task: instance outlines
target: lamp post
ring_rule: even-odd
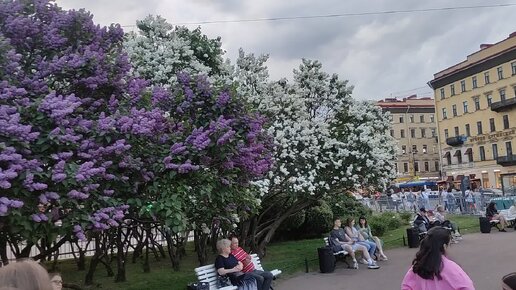
[[[416,176],[416,163],[415,154],[419,152],[416,150],[412,150],[412,154],[413,170],[413,176],[414,180]]]

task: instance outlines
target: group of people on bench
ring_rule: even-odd
[[[427,231],[435,226],[440,226],[450,230],[452,234],[452,243],[458,243],[458,241],[462,239],[462,237],[456,224],[445,218],[446,213],[443,205],[438,205],[434,211],[430,211],[423,207],[419,210],[413,223],[415,227],[419,230],[419,233],[423,235],[427,233]]]
[[[237,237],[234,236],[229,239],[223,239],[218,241],[216,245],[219,254],[215,260],[215,267],[219,275],[229,277],[231,284],[238,287],[238,290],[267,290],[271,289],[271,284],[274,277],[272,273],[255,269],[255,266],[250,255],[243,250],[239,245],[239,241]]]
[[[367,265],[368,269],[376,269],[381,268],[373,258],[378,250],[378,260],[387,260],[387,257],[383,251],[382,242],[378,237],[372,235],[371,231],[366,218],[362,216],[359,219],[359,224],[355,225],[355,218],[347,218],[343,229],[341,218],[334,219],[334,226],[331,232],[328,241],[334,252],[338,252],[345,250],[352,257],[353,263],[351,267],[358,270],[358,263],[360,262]],[[356,253],[360,253],[362,257],[360,260],[357,260]]]

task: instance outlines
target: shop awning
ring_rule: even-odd
[[[468,155],[472,154],[472,148],[468,148],[465,152],[464,155]]]
[[[398,185],[399,188],[404,188],[422,186],[435,186],[436,184],[436,182],[432,181],[417,181],[415,182],[409,182],[401,184]]]
[[[449,153],[451,152],[446,152],[443,157],[444,158],[449,158],[451,154]]]
[[[456,150],[455,154],[452,156],[457,157],[461,155],[461,151],[460,150]]]

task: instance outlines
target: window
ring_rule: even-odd
[[[507,115],[503,115],[503,123],[504,129],[509,129],[510,125],[509,127],[509,116]]]
[[[446,156],[447,160],[447,164],[450,165],[452,164],[451,157],[451,155],[449,151]]]
[[[416,138],[415,135],[416,137],[415,130],[416,129],[410,129],[411,134],[411,138]]]
[[[492,150],[493,158],[495,161],[498,157],[498,149],[497,144],[492,144]]]
[[[481,121],[477,121],[477,135],[479,135],[483,134],[482,131],[482,123]]]
[[[423,153],[426,154],[427,152],[427,145],[423,145]]]
[[[420,115],[420,123],[424,123],[426,121],[424,119],[424,115]]]
[[[511,157],[513,155],[512,150],[512,144],[510,140],[509,142],[504,143],[506,144],[506,152],[508,157]]]
[[[410,123],[414,123],[414,115],[410,115]]]
[[[404,172],[407,173],[408,171],[408,163],[404,163]]]
[[[495,122],[494,118],[490,118],[489,120],[490,124],[490,132],[492,132],[496,131],[495,124]]]
[[[487,103],[489,107],[492,103],[492,95],[488,94],[486,98],[487,98]]]
[[[404,119],[402,115],[401,117],[400,115],[399,120],[400,123],[404,123]]]
[[[451,96],[455,95],[455,89],[454,84],[451,84],[450,86]]]
[[[436,137],[436,130],[437,129],[433,128],[431,130],[432,137]]]
[[[462,154],[461,150],[457,150],[455,155],[457,158],[458,164],[461,164],[462,162]]]
[[[445,92],[444,88],[441,88],[440,90],[440,94],[441,100],[445,98]]]
[[[460,82],[461,88],[461,92],[465,92],[466,90],[466,84],[465,80],[463,80]]]
[[[391,137],[394,137],[394,130],[391,129],[390,132]]]
[[[485,155],[485,153],[484,146],[479,146],[479,151],[480,159],[481,161],[485,161],[486,160]]]
[[[400,132],[400,138],[405,138],[405,133],[404,129],[401,129]]]
[[[427,173],[429,170],[429,163],[428,162],[424,162],[424,169]]]
[[[479,97],[475,97],[474,99],[475,109],[476,111],[480,110],[480,104]]]
[[[511,65],[512,71],[512,75],[516,75],[516,61],[514,62],[512,62]]]
[[[434,162],[435,171],[439,171],[439,162],[437,161]]]
[[[418,152],[417,149],[417,145],[412,145],[412,153],[417,153]]]
[[[446,108],[442,108],[442,117],[443,119],[447,119],[447,115]]]
[[[478,77],[474,76],[472,78],[472,87],[473,89],[478,87],[477,82],[477,78]]]
[[[430,115],[430,122],[433,123],[434,123],[435,119],[434,121],[434,115],[432,115],[434,114]]]
[[[406,154],[406,145],[402,145],[402,154]]]
[[[468,103],[469,102],[465,101],[463,103],[463,109],[464,113],[468,113]]]
[[[444,133],[446,140],[449,136],[448,129],[444,129]]]
[[[398,169],[398,165],[399,164],[395,163],[395,169],[397,173],[399,172]]]
[[[500,100],[503,101],[507,100],[506,99],[506,93],[505,89],[500,89],[499,92],[500,96]]]
[[[498,67],[497,70],[498,80],[502,80],[503,78],[503,69],[502,67]]]
[[[426,138],[426,129],[425,128],[421,128],[421,138]]]
[[[415,161],[414,162],[414,168],[415,172],[419,172],[419,162]]]
[[[489,72],[485,72],[484,75],[484,81],[486,85],[490,83],[489,74]]]
[[[473,154],[471,148],[469,148],[466,152],[467,157],[468,155],[468,160],[469,162],[473,162]]]
[[[452,105],[452,111],[453,117],[456,117],[457,115],[457,106],[456,105]]]
[[[466,136],[469,136],[467,137],[471,136],[470,131],[470,125],[468,124],[465,125],[465,130]]]
[[[459,136],[459,127],[457,126],[455,127],[454,128],[455,136]]]

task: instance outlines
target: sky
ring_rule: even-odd
[[[433,97],[433,93],[426,83],[433,79],[433,74],[464,60],[470,54],[478,50],[481,43],[495,43],[504,39],[511,33],[516,31],[516,6],[452,10],[425,12],[388,13],[372,15],[272,21],[200,24],[202,30],[210,39],[220,36],[226,53],[225,57],[234,61],[238,55],[238,49],[242,48],[248,53],[269,54],[268,68],[272,81],[284,77],[292,80],[292,70],[298,67],[302,58],[321,60],[324,70],[329,73],[337,73],[341,79],[346,79],[354,86],[353,97],[362,100],[378,100],[388,97],[403,97],[415,94],[421,97]],[[57,4],[66,9],[77,9],[84,8],[94,14],[94,22],[104,25],[119,23],[128,31],[133,30],[135,22],[150,14],[163,16],[169,23],[197,23],[205,21],[218,21],[339,14],[362,13],[503,4],[516,4],[516,0],[441,0],[425,1],[403,0],[297,0],[293,1],[263,0],[257,1],[239,0],[57,0]],[[190,24],[186,27],[194,29],[199,24]]]

